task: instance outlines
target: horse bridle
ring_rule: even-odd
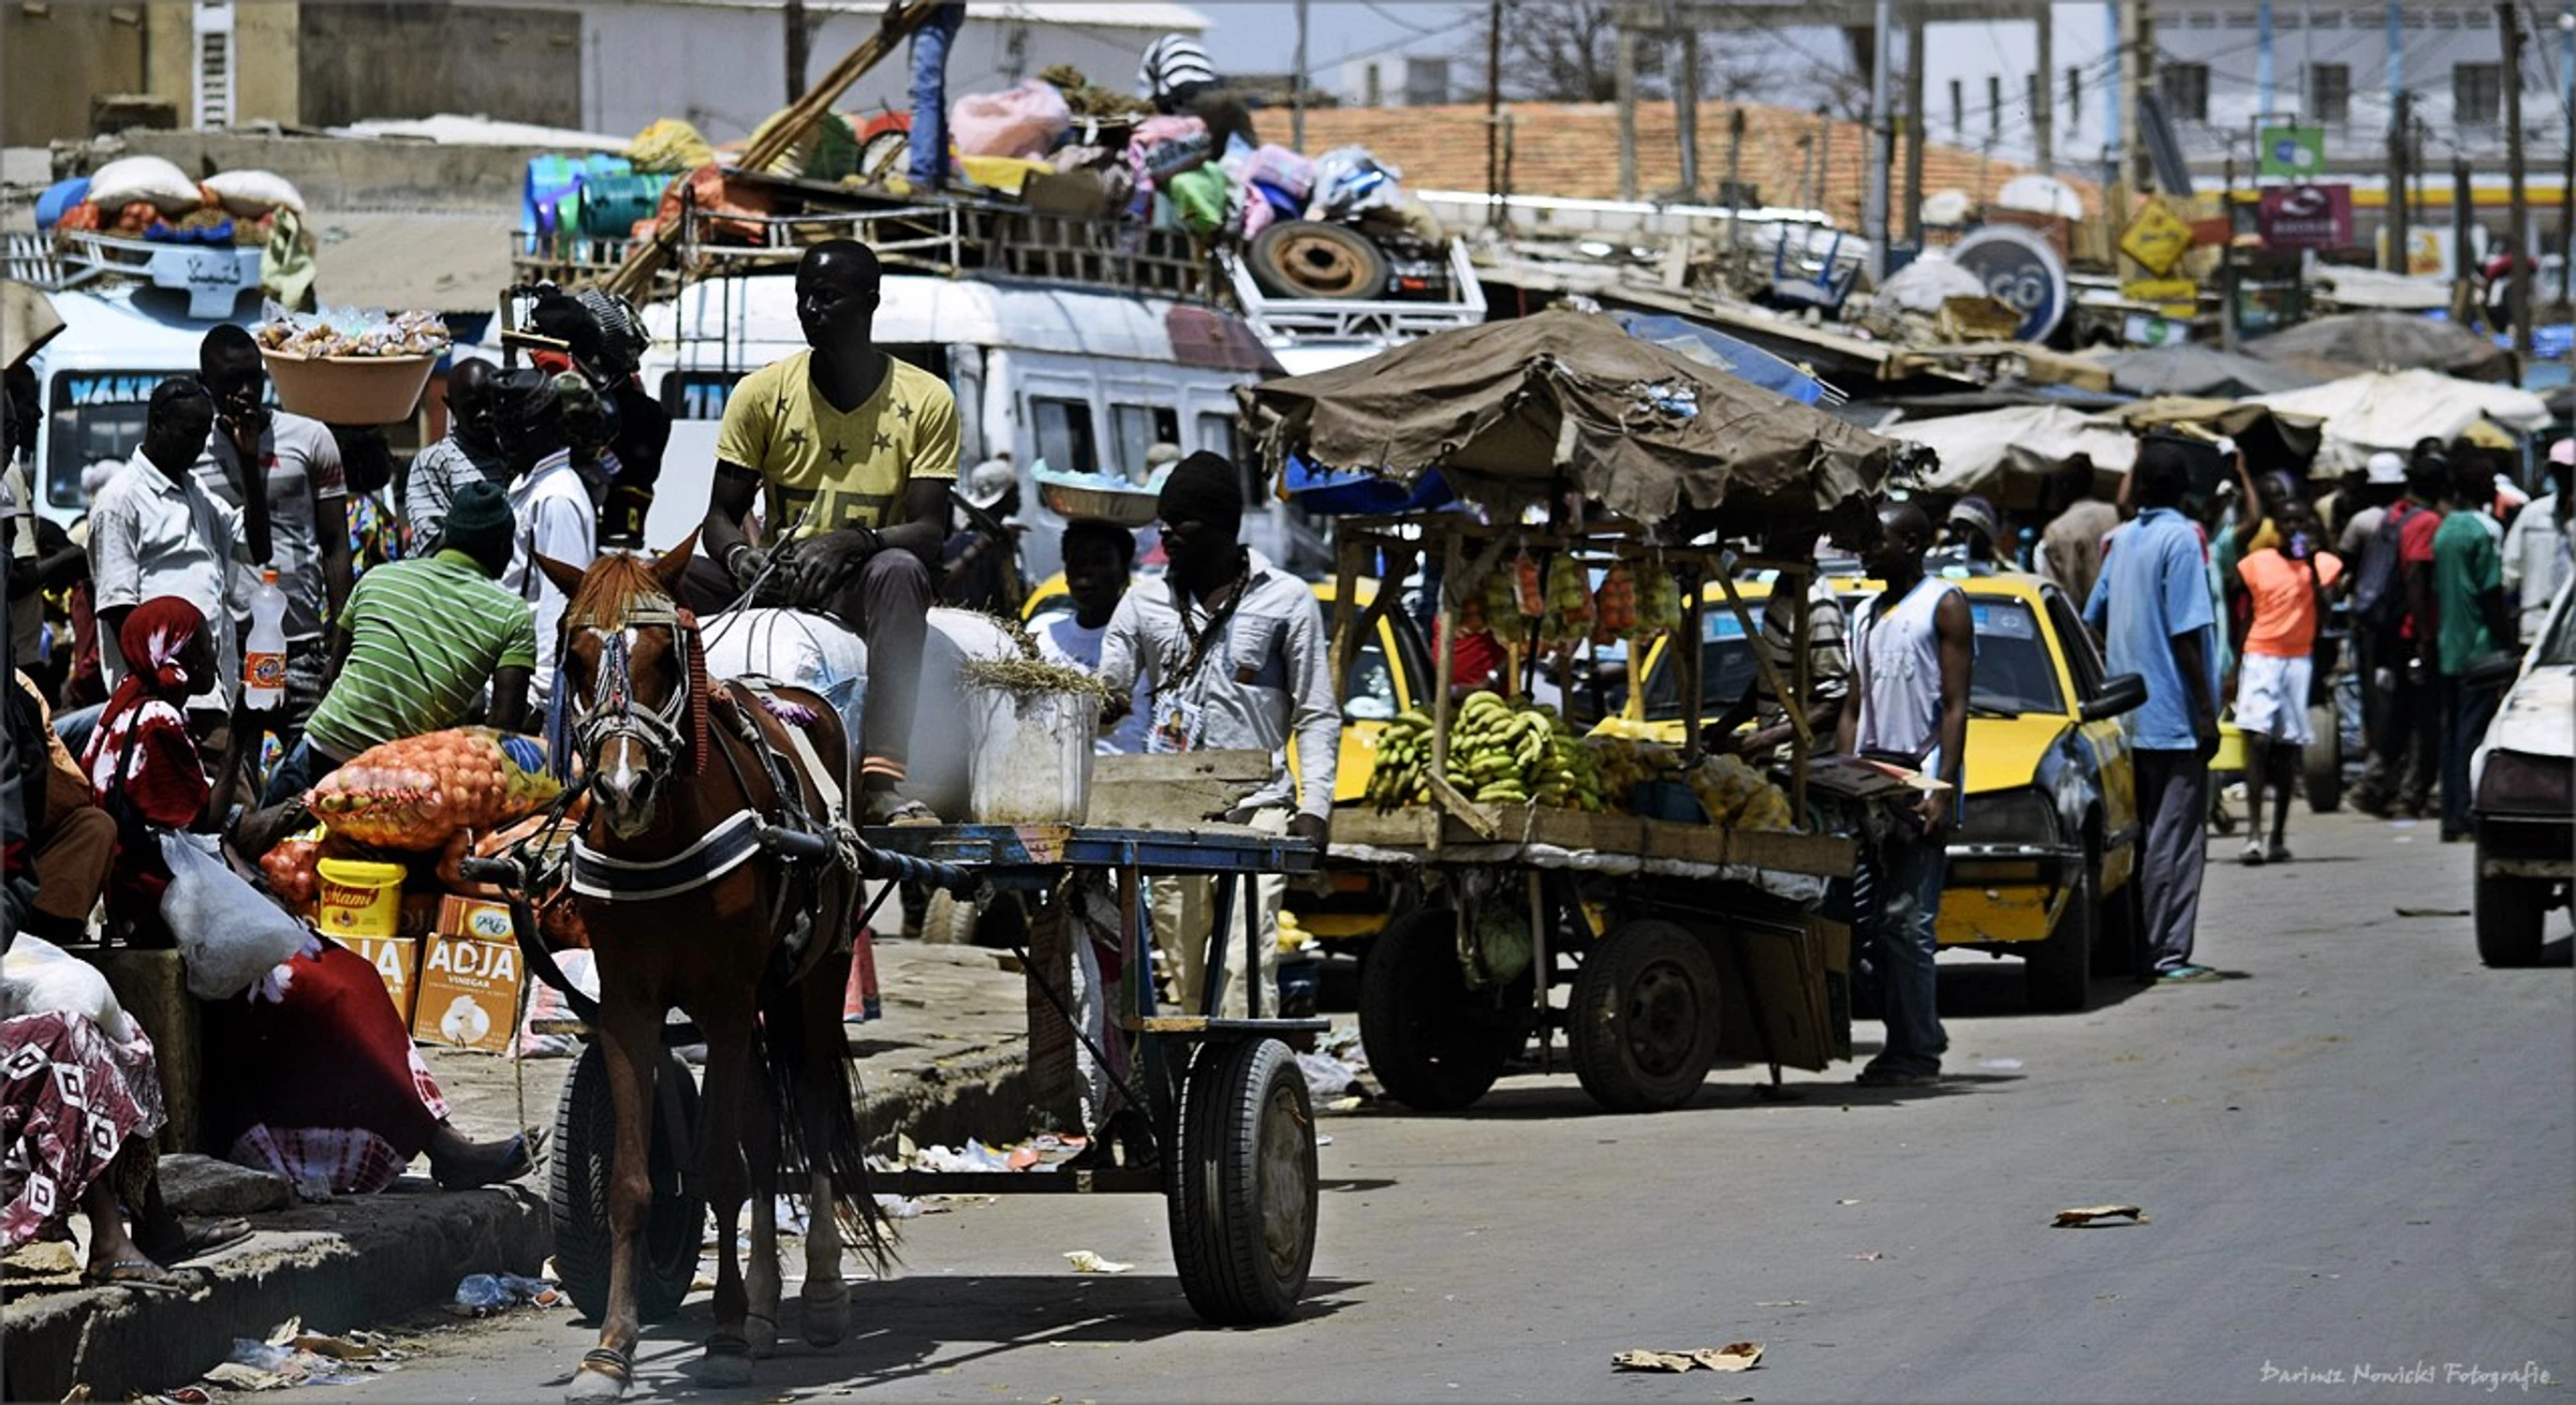
[[[630,602],[612,629],[595,624],[578,625],[601,638],[600,664],[588,697],[575,699],[569,714],[571,744],[582,760],[585,774],[596,774],[601,750],[612,739],[629,738],[643,750],[648,770],[661,771],[688,755],[694,766],[703,767],[706,751],[703,718],[693,719],[692,708],[703,707],[699,672],[703,662],[695,618],[667,596],[648,596]],[[631,632],[641,628],[666,628],[671,631],[673,657],[683,681],[659,707],[642,705],[636,700],[631,661]]]

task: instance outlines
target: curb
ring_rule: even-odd
[[[459,1193],[397,1191],[261,1216],[259,1237],[209,1264],[180,1267],[200,1284],[184,1296],[110,1287],[51,1293],[7,1304],[5,1319],[5,1399],[55,1401],[84,1384],[94,1399],[110,1400],[190,1382],[227,1358],[237,1337],[263,1338],[289,1317],[301,1315],[308,1331],[331,1332],[374,1325],[450,1299],[460,1278],[479,1271],[536,1274],[551,1252],[551,1226],[541,1184]],[[897,1137],[952,1145],[1022,1127],[1028,1118],[1025,1043],[975,1050],[863,1086],[860,1115],[874,1132],[870,1150],[891,1154]]]

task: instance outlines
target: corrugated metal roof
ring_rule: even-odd
[[[317,241],[317,292],[325,305],[488,313],[511,278],[512,211],[469,212],[315,212],[308,221]]]

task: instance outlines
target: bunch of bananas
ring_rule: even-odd
[[[1434,723],[1431,717],[1415,708],[1400,713],[1378,737],[1366,798],[1381,810],[1426,802]]]
[[[1793,827],[1791,809],[1785,793],[1746,762],[1734,756],[1710,756],[1693,766],[1684,777],[1714,825],[1751,830],[1787,830]]]
[[[1588,738],[1581,744],[1593,758],[1601,793],[1623,804],[1639,784],[1674,774],[1680,767],[1679,755],[1673,748],[1640,738],[1605,734]]]
[[[1460,703],[1447,754],[1447,779],[1456,790],[1483,804],[1534,804],[1598,811],[1606,808],[1598,761],[1587,746],[1574,736],[1552,708],[1513,705],[1490,691],[1478,690]],[[1427,801],[1433,723],[1421,710],[1409,710],[1397,717],[1380,737],[1366,797],[1382,809]]]
[[[1448,782],[1482,804],[1527,804],[1534,794],[1531,782],[1552,755],[1550,743],[1553,733],[1548,715],[1535,710],[1517,711],[1494,692],[1478,689],[1462,701],[1450,739],[1446,760]]]

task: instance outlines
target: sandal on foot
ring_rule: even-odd
[[[525,1129],[501,1146],[498,1164],[451,1166],[441,1169],[433,1158],[432,1179],[443,1189],[453,1191],[467,1190],[511,1182],[532,1174],[541,1163],[547,1134],[535,1129]],[[490,1150],[488,1146],[476,1148],[478,1153]]]
[[[249,1222],[238,1217],[224,1217],[190,1227],[181,1220],[181,1233],[173,1240],[166,1236],[140,1238],[137,1245],[155,1261],[164,1264],[176,1263],[218,1252],[247,1241],[255,1232]]]
[[[188,1285],[161,1265],[148,1259],[127,1259],[85,1269],[80,1277],[84,1285],[95,1287],[124,1287],[146,1292],[179,1295],[189,1291]]]

